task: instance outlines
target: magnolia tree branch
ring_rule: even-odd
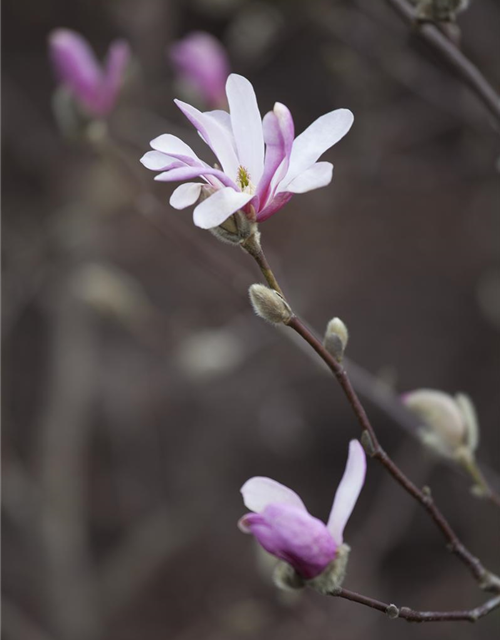
[[[405,606],[399,607],[393,604],[388,604],[343,588],[340,588],[328,595],[349,600],[356,603],[379,611],[386,614],[391,618],[400,618],[410,622],[432,622],[463,621],[474,622],[500,607],[500,595],[495,596],[476,608],[466,610],[444,611],[417,611]]]
[[[476,95],[483,103],[494,117],[497,124],[500,124],[500,96],[483,74],[445,34],[434,24],[430,22],[419,23],[416,19],[414,8],[405,0],[385,0],[403,20],[412,28],[414,33],[429,45],[456,73],[460,78]]]
[[[330,353],[302,321],[292,312],[292,317],[285,323],[307,342],[327,365],[338,381],[357,419],[362,431],[361,439],[368,454],[380,462],[394,479],[418,502],[424,507],[441,532],[448,544],[449,549],[468,569],[483,590],[500,594],[500,578],[485,568],[479,559],[470,552],[460,540],[440,510],[436,505],[428,488],[420,489],[405,475],[393,461],[381,445],[363,406],[344,368]],[[253,236],[248,240],[241,247],[254,258],[269,286],[283,296],[282,291],[279,286],[257,238]]]

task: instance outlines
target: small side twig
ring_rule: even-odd
[[[494,117],[497,123],[500,124],[500,96],[483,74],[447,36],[434,24],[427,22],[420,24],[416,22],[414,8],[405,0],[385,0],[394,10],[413,30],[417,35],[444,59],[460,78],[476,95],[483,103]]]
[[[433,622],[462,621],[475,622],[479,619],[487,615],[492,611],[500,607],[500,595],[495,596],[476,608],[465,610],[443,611],[418,611],[405,606],[399,607],[393,604],[385,603],[367,596],[342,588],[340,588],[329,595],[339,597],[376,610],[386,614],[391,618],[400,618],[410,622]]]

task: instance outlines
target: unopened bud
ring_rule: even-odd
[[[256,222],[251,219],[247,214],[239,210],[218,226],[210,229],[211,233],[220,240],[227,243],[239,245],[243,243],[254,234],[258,234]]]
[[[327,351],[339,362],[341,362],[349,339],[348,330],[341,318],[335,317],[328,323],[323,343]]]
[[[255,284],[250,287],[249,292],[251,303],[256,314],[260,317],[274,324],[288,324],[293,315],[289,305],[279,293],[262,284]]]
[[[402,395],[402,402],[414,413],[424,421],[420,431],[421,440],[430,448],[440,455],[457,459],[463,456],[464,451],[472,455],[477,447],[479,438],[479,431],[475,411],[470,399],[465,394],[458,394],[454,397],[441,391],[422,389]]]

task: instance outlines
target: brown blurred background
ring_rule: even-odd
[[[156,184],[138,162],[153,137],[170,131],[204,151],[172,101],[177,92],[164,48],[194,28],[206,30],[221,38],[228,49],[233,69],[253,81],[263,114],[279,99],[291,109],[299,132],[320,115],[337,107],[349,107],[357,118],[350,134],[324,157],[336,165],[332,186],[297,197],[262,227],[264,246],[293,304],[319,333],[334,314],[350,327],[349,357],[399,392],[420,387],[467,391],[476,403],[481,423],[480,457],[487,467],[500,470],[499,396],[499,134],[482,105],[409,31],[384,2],[197,0],[70,0],[5,0],[3,8],[4,401],[3,408],[3,629],[6,640],[258,640],[424,638],[494,638],[500,629],[498,612],[473,627],[465,623],[410,626],[350,603],[307,592],[295,600],[277,592],[257,558],[253,541],[237,532],[236,521],[245,512],[238,489],[251,475],[268,475],[296,489],[314,514],[326,519],[351,439],[359,429],[335,382],[285,336],[252,316],[245,290],[259,277],[245,255],[193,226],[190,213],[169,209],[170,185]],[[367,481],[345,536],[353,548],[346,586],[379,599],[423,609],[469,608],[483,599],[464,567],[446,552],[441,537],[419,508],[371,462]],[[101,56],[114,36],[128,38],[136,56],[120,105],[109,124],[121,154],[62,139],[50,108],[55,82],[47,59],[46,34],[61,25],[83,32]],[[427,455],[416,441],[371,402],[367,408],[386,448],[416,483],[431,485],[436,499],[466,544],[490,567],[499,570],[499,513],[469,494],[467,479]],[[464,49],[498,88],[500,5],[494,0],[476,0],[460,18]]]

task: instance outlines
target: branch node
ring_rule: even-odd
[[[399,608],[395,605],[391,603],[386,609],[385,612],[387,616],[391,619],[395,619],[399,617]]]
[[[373,457],[377,454],[377,449],[373,441],[371,434],[366,430],[364,430],[361,435],[361,443],[366,453],[369,457]]]

